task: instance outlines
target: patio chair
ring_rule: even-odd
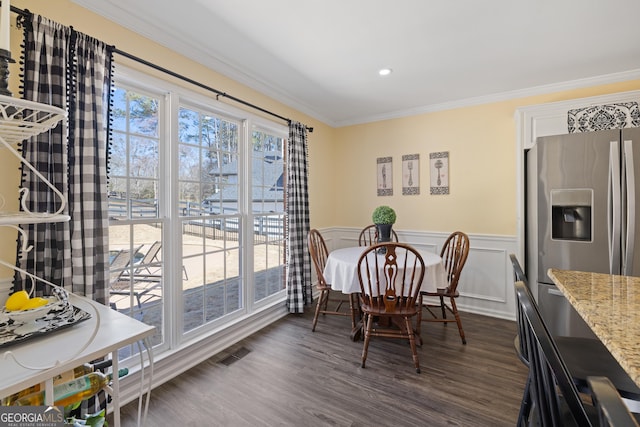
[[[157,269],[155,272],[150,269],[155,268],[161,268],[158,264],[160,261],[159,256],[162,246],[162,241],[155,241],[151,246],[139,263],[141,267],[134,269],[134,274],[138,279],[145,278],[160,278],[163,276],[157,273]],[[184,264],[182,267],[184,279],[188,280],[187,272]]]
[[[134,273],[131,277],[129,268],[133,255],[138,252],[139,248],[133,251],[126,249],[120,250],[113,258],[110,265],[110,286],[109,291],[110,295],[122,295],[126,296],[133,295],[136,299],[138,307],[142,309],[142,296],[161,286],[160,276],[150,277],[152,276],[138,276]]]

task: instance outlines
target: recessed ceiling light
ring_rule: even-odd
[[[379,75],[382,76],[386,76],[392,73],[392,69],[388,68],[384,68],[379,70]]]

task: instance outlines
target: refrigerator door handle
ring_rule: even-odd
[[[633,145],[631,140],[624,140],[625,182],[625,191],[627,199],[626,226],[626,233],[624,245],[624,261],[622,275],[630,275],[633,269],[635,234],[635,193],[635,175],[634,166]]]
[[[610,141],[609,169],[609,190],[608,201],[609,207],[608,212],[609,216],[608,221],[609,264],[609,274],[620,274],[621,248],[620,242],[621,240],[621,217],[620,213],[621,209],[620,150],[619,141]]]

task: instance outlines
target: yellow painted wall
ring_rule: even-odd
[[[51,0],[45,1],[13,0],[12,5],[37,13],[114,45],[120,49],[289,118],[300,121],[316,129],[309,136],[310,183],[309,188],[312,227],[352,226],[359,227],[371,222],[370,213],[379,203],[393,206],[398,214],[397,229],[451,232],[460,228],[470,233],[508,235],[516,235],[516,132],[514,114],[517,107],[625,91],[640,89],[640,80],[456,109],[335,129],[282,104],[92,13],[67,0]],[[450,156],[450,194],[445,196],[429,196],[428,154],[437,151],[448,151]],[[420,154],[420,179],[421,195],[404,197],[401,192],[401,155]],[[393,157],[394,196],[378,197],[376,193],[376,157]],[[18,186],[17,161],[0,158],[0,194],[11,194]],[[0,235],[0,256],[15,256],[15,235],[5,233]],[[116,61],[169,80],[167,76],[116,55]],[[18,59],[20,32],[15,27],[12,33],[14,58]],[[12,87],[16,84],[18,65],[12,67]],[[8,197],[9,205],[18,199]]]
[[[335,196],[335,213],[332,225],[358,227],[371,223],[371,213],[378,204],[391,205],[397,212],[396,229],[450,232],[460,229],[469,233],[507,235],[516,235],[516,184],[516,131],[515,112],[518,107],[640,89],[640,80],[602,86],[437,112],[337,129],[333,171],[339,173]],[[450,195],[429,195],[428,153],[448,150],[450,159]],[[401,173],[401,158],[407,154],[420,154],[420,195],[402,196]],[[393,160],[393,196],[376,196],[376,158],[390,156]]]

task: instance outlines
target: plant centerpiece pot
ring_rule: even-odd
[[[377,241],[378,243],[391,241],[391,233],[392,227],[396,220],[396,213],[391,207],[384,205],[378,207],[373,211],[372,218],[373,222],[377,228]]]

